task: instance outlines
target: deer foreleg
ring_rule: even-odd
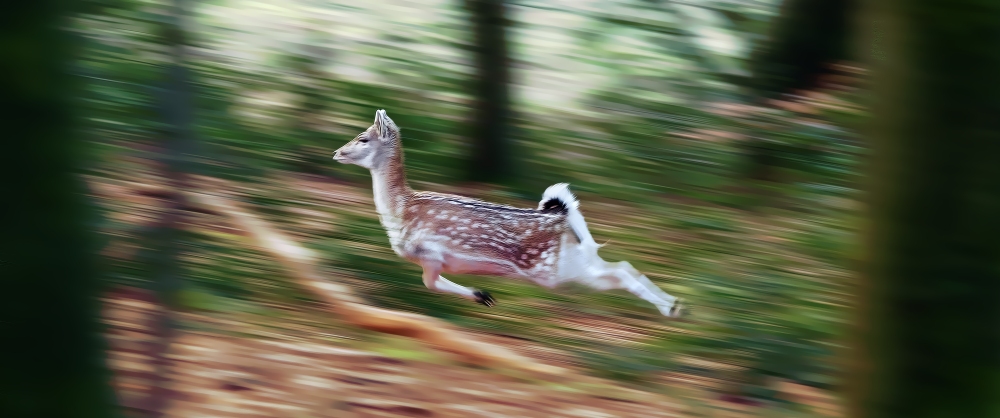
[[[423,266],[423,282],[428,289],[444,293],[452,293],[460,296],[491,307],[495,304],[495,301],[488,292],[459,285],[441,276],[440,277],[441,268],[440,264],[433,263],[429,263]]]

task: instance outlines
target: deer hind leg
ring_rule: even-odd
[[[623,289],[655,305],[662,314],[668,317],[676,317],[680,315],[681,305],[679,299],[663,291],[638,271],[626,261],[622,261],[615,263],[600,262],[601,266],[593,269],[581,281],[590,287],[600,290]]]
[[[423,282],[428,289],[444,293],[451,293],[487,306],[491,307],[495,305],[495,301],[492,296],[488,292],[459,285],[439,275],[442,269],[440,263],[428,263],[422,264],[423,270]]]

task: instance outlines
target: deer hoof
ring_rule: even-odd
[[[484,305],[488,307],[493,307],[496,303],[495,299],[491,296],[489,292],[481,290],[475,290],[474,294],[476,302]]]
[[[668,316],[672,318],[679,318],[681,315],[684,307],[680,298],[678,298],[674,303],[669,312]]]

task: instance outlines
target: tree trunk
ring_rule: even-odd
[[[86,157],[85,144],[80,139],[73,103],[79,91],[70,71],[76,51],[73,37],[66,29],[76,1],[36,0],[8,5],[0,16],[0,130],[4,139],[1,168],[4,185],[0,216],[4,223],[0,237],[0,299],[0,416],[24,418],[41,417],[106,417],[116,415],[116,406],[105,361],[105,345],[99,320],[99,269],[95,215],[78,170]]]
[[[151,242],[158,252],[158,266],[155,280],[158,294],[165,306],[174,306],[174,300],[181,286],[181,274],[177,259],[180,253],[181,225],[184,215],[185,202],[183,192],[189,189],[189,178],[194,162],[193,157],[196,147],[194,128],[194,101],[189,71],[185,63],[186,44],[183,29],[186,1],[175,0],[166,25],[166,41],[171,52],[172,61],[168,66],[163,88],[159,92],[159,108],[166,130],[161,149],[160,168],[169,188],[175,191],[166,195],[165,199],[167,203],[159,223],[151,234]]]
[[[747,84],[762,102],[799,91],[818,87],[821,76],[833,73],[830,65],[849,58],[850,30],[857,5],[857,0],[784,0],[779,15],[771,26],[768,39],[761,45],[755,47],[749,63],[753,76]],[[767,142],[771,132],[759,132],[743,145],[746,164],[744,171],[748,179],[768,183],[780,182],[776,177],[778,170],[790,163],[790,156],[808,154],[810,150]]]
[[[469,180],[487,182],[508,181],[511,174],[511,160],[510,127],[511,109],[509,92],[510,74],[510,62],[506,31],[509,25],[506,15],[506,5],[504,0],[464,0],[470,15],[472,30],[474,62],[476,73],[472,92],[474,97],[472,125],[471,129],[472,151],[468,173]]]
[[[177,299],[183,284],[183,268],[180,260],[185,233],[183,226],[187,205],[185,191],[190,188],[189,176],[191,172],[196,145],[194,129],[194,101],[189,71],[185,63],[187,43],[185,28],[188,3],[184,0],[174,0],[172,7],[168,12],[164,29],[165,41],[171,52],[171,59],[159,98],[160,113],[166,127],[161,153],[162,164],[160,168],[169,188],[175,192],[165,194],[163,211],[159,220],[149,233],[147,240],[153,285],[157,301],[163,307],[155,321],[155,334],[158,338],[152,351],[155,357],[156,377],[144,408],[148,417],[163,417],[172,397],[169,384],[171,364],[168,353],[176,332],[174,312],[178,307]]]
[[[857,0],[784,0],[778,16],[771,27],[770,35],[765,43],[756,47],[751,57],[750,66],[754,76],[752,86],[761,96],[775,97],[798,90],[815,87],[819,76],[830,71],[828,65],[849,58],[849,30],[852,25],[851,18],[856,8]]]
[[[853,379],[848,386],[851,391],[851,416],[861,418],[902,417],[990,417],[1000,415],[1000,181],[1000,4],[994,0],[896,0],[872,3],[873,12],[865,22],[876,22],[875,43],[863,46],[874,53],[875,90],[869,194],[871,217],[865,248]]]

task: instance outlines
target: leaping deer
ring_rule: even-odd
[[[655,305],[664,316],[679,317],[681,305],[679,299],[666,293],[626,262],[609,263],[598,256],[598,245],[593,238],[579,209],[579,203],[565,183],[553,185],[545,191],[537,209],[517,208],[454,195],[411,190],[406,180],[400,130],[383,110],[377,110],[373,125],[335,152],[333,159],[341,163],[358,165],[370,170],[373,180],[374,203],[381,222],[387,232],[392,249],[400,256],[423,267],[423,283],[431,290],[455,294],[491,307],[496,303],[488,292],[459,285],[443,277],[440,273],[487,275],[529,280],[550,289],[562,283],[574,281],[598,290],[624,289]]]

